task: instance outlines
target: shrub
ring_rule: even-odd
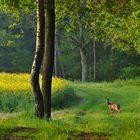
[[[29,110],[33,107],[33,102],[34,104],[32,96],[29,96],[25,95],[27,96],[20,94],[22,95],[17,94],[7,93],[6,94],[2,93],[0,95],[0,112],[13,112]]]
[[[76,102],[78,98],[76,95],[76,94],[73,88],[69,86],[70,87],[67,87],[62,91],[59,93],[54,93],[52,96],[52,107],[54,108],[58,108],[56,109],[61,108],[62,108],[70,106]]]
[[[25,95],[21,94],[21,95],[18,93],[15,94],[11,93],[0,93],[0,112],[16,112],[21,111],[19,112],[26,111],[30,110],[34,108],[34,100],[30,92],[30,95]],[[68,87],[66,88],[62,91],[58,93],[59,92],[57,92],[53,94],[52,95],[52,108],[54,109],[58,109],[68,107],[72,105],[77,101],[77,97],[75,92],[73,88],[72,87]]]
[[[128,66],[130,67],[123,68],[121,72],[120,77],[122,79],[134,79],[137,77],[135,76],[140,76],[140,67],[134,66]]]

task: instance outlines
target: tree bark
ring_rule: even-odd
[[[94,39],[93,45],[93,49],[94,61],[94,81],[96,81],[96,46],[95,37]]]
[[[45,0],[45,22],[46,20],[45,27],[45,32],[46,34],[45,39],[45,49],[44,54],[43,65],[42,82],[42,90],[44,97],[44,107],[45,115],[49,121],[51,118],[51,92],[52,76],[53,72],[54,58],[54,46],[55,22],[55,13],[54,0]]]
[[[58,51],[58,60],[60,64],[61,72],[62,79],[63,78],[65,78],[65,73],[64,66],[60,59],[61,55],[59,49],[60,48],[56,48],[58,49],[57,53]]]
[[[87,81],[87,59],[84,51],[81,47],[80,50],[81,61],[82,71],[82,82],[83,82]]]
[[[36,47],[35,54],[32,66],[31,73],[31,88],[34,95],[35,101],[35,115],[39,118],[43,118],[44,114],[44,108],[43,99],[43,95],[42,95],[39,83],[39,75],[42,62],[43,58],[44,48],[44,31],[45,27],[44,10],[44,4],[43,0],[36,0],[36,9],[37,23],[36,40]]]
[[[83,22],[82,15],[80,15],[80,19],[81,23],[80,21],[79,35],[80,39],[79,42],[80,40],[79,45],[81,59],[82,73],[82,82],[88,81],[87,80],[87,70],[88,72],[87,68],[88,70],[87,63],[87,59],[85,50],[84,46],[85,48],[84,43],[84,38],[83,27],[82,20]]]
[[[94,81],[96,81],[96,39],[95,41],[96,37],[95,39],[96,36],[95,23],[94,21],[94,32],[93,45],[93,50],[94,64],[94,69],[93,67],[94,71]]]

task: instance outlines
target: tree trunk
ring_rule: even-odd
[[[88,81],[87,80],[87,67],[88,69],[87,64],[87,58],[85,53],[86,53],[84,49],[85,49],[84,46],[84,39],[83,34],[84,36],[83,29],[83,23],[82,25],[83,22],[82,15],[80,15],[80,19],[81,23],[80,21],[79,35],[80,39],[79,38],[80,43],[79,41],[80,54],[81,58],[82,74],[82,82]]]
[[[43,0],[37,0],[36,3],[36,9],[37,23],[36,40],[36,47],[35,54],[32,66],[31,75],[31,88],[35,98],[35,115],[40,118],[43,118],[44,114],[44,108],[43,99],[43,95],[42,95],[39,83],[39,75],[42,62],[43,58],[44,48],[44,32],[45,26],[44,11],[44,7]]]
[[[95,25],[95,21],[94,24],[94,32],[93,45],[93,50],[94,64],[94,69],[93,67],[94,71],[94,81],[96,81],[96,42],[95,38],[96,34]]]
[[[87,80],[87,59],[85,54],[83,50],[83,49],[80,48],[81,61],[82,69],[82,82],[88,81]]]
[[[93,49],[94,61],[94,81],[96,81],[96,45],[95,38],[93,44]]]
[[[64,78],[65,77],[64,72],[64,68],[63,63],[62,63],[60,58],[61,56],[59,49],[60,47],[60,37],[57,33],[55,36],[55,47],[56,45],[55,49],[57,50],[55,50],[57,53],[58,63],[59,61],[61,72],[61,77]]]
[[[46,23],[45,32],[46,34],[45,39],[46,37],[45,44],[45,49],[44,54],[43,65],[42,82],[42,90],[44,97],[44,108],[45,114],[48,120],[51,119],[51,92],[52,76],[53,72],[54,58],[54,41],[55,25],[55,15],[54,11],[55,9],[54,4],[54,0],[45,0],[45,19]]]
[[[58,51],[58,58],[60,65],[61,70],[61,74],[62,78],[65,78],[65,75],[64,66],[60,59],[61,55],[59,49],[59,47],[57,53]]]

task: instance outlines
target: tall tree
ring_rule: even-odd
[[[42,118],[44,115],[44,111],[43,96],[40,88],[39,81],[39,75],[42,62],[43,58],[44,48],[44,34],[45,26],[44,9],[44,0],[36,0],[36,9],[37,23],[36,40],[36,49],[34,58],[31,72],[31,83],[32,91],[34,95],[35,99],[35,113],[37,117]]]
[[[96,41],[94,36],[93,45],[93,51],[94,63],[93,70],[94,68],[93,72],[94,70],[94,81],[96,81]]]
[[[34,95],[35,99],[35,113],[37,117],[42,118],[43,118],[44,114],[43,96],[41,92],[40,86],[39,83],[39,76],[41,65],[43,59],[44,45],[44,29],[45,25],[44,12],[44,1],[42,0],[36,0],[36,9],[37,23],[36,40],[36,49],[34,58],[32,66],[31,75],[31,83],[32,91]],[[4,1],[0,0],[0,9],[5,12],[7,13],[7,12],[11,13],[15,16],[19,18],[22,10],[25,12],[32,10],[34,7],[34,1],[31,0],[27,0],[23,1],[19,0],[14,1],[12,0]]]
[[[55,63],[54,61],[55,69],[55,73],[54,71],[56,77],[57,76],[62,76],[60,77],[64,78],[64,67],[62,62],[60,58],[61,56],[60,48],[61,44],[60,41],[62,37],[62,35],[61,31],[59,31],[55,33]]]
[[[36,0],[37,12],[37,24],[36,43],[36,49],[31,72],[31,84],[35,99],[35,108],[36,116],[40,118],[44,117],[44,110],[47,117],[49,120],[51,117],[51,87],[53,70],[54,60],[54,42],[55,22],[55,13],[54,0]],[[16,11],[15,14],[19,14],[21,9],[25,11],[28,11],[34,8],[34,0],[24,0],[26,1],[18,0],[15,1],[11,0],[7,1],[0,0],[0,9],[3,9],[3,11],[8,12],[6,11],[13,13],[11,12]],[[44,105],[43,102],[43,98],[39,84],[39,74],[42,62],[43,59],[43,63],[42,82],[42,90],[44,97]],[[44,42],[45,42],[45,51],[44,48]],[[45,41],[44,40],[45,36],[46,34],[46,38]],[[45,17],[44,14],[44,9],[45,11]],[[11,10],[8,9],[12,8],[11,9]],[[45,3],[45,8],[44,6]],[[44,31],[45,28],[45,33]],[[44,60],[43,58],[44,55]]]
[[[45,19],[46,25],[45,30],[46,36],[45,43],[45,47],[43,63],[42,81],[42,90],[44,97],[44,108],[45,114],[48,120],[51,119],[51,90],[52,76],[53,72],[54,58],[54,46],[55,28],[55,9],[54,0],[45,0]]]
[[[81,78],[83,82],[86,81],[87,81],[88,75],[87,55],[86,49],[90,47],[88,46],[91,39],[87,37],[88,33],[88,31],[87,27],[89,18],[88,11],[89,10],[87,6],[86,7],[87,1],[83,0],[74,0],[65,2],[61,1],[58,0],[56,4],[57,4],[57,10],[56,8],[57,18],[57,23],[65,25],[63,26],[70,35],[70,37],[69,37],[74,45],[76,47],[79,49],[79,53],[81,58],[81,67],[82,69]],[[62,8],[60,3],[64,4]],[[72,12],[69,12],[70,11]]]

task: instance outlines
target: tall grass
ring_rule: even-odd
[[[34,98],[31,92],[30,87],[30,75],[28,74],[16,74],[0,73],[0,112],[6,112],[21,111],[30,110],[34,108]],[[76,95],[73,88],[71,86],[69,81],[60,78],[54,77],[53,76],[52,85],[52,107],[55,108],[63,108],[67,106],[69,106],[74,103],[74,99],[76,99]],[[40,78],[41,80],[41,77]]]

